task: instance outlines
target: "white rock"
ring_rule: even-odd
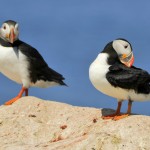
[[[102,112],[104,115],[113,111],[109,109],[97,109],[93,108],[77,107],[66,104],[56,102],[52,101],[46,101],[33,97],[24,97],[19,100],[13,104],[9,106],[0,105],[0,150],[150,150],[150,116],[132,115],[128,117],[118,121],[108,120],[102,120],[101,118]]]

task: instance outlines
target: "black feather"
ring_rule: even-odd
[[[120,63],[117,63],[109,67],[109,71],[106,75],[106,77],[110,84],[114,86],[114,87],[118,87],[126,89],[131,89],[135,90],[136,93],[140,93],[149,94],[150,92],[150,74],[147,72],[141,69],[134,67],[134,66],[130,68]]]
[[[116,62],[120,62],[118,56],[116,52],[112,46],[112,43],[114,42],[109,42],[104,48],[102,52],[103,53],[105,53],[110,54],[108,55],[112,57],[108,57],[107,63],[110,65],[112,65],[116,63]]]

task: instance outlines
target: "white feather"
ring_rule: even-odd
[[[43,88],[47,88],[47,87],[59,85],[58,83],[54,82],[45,81],[41,80],[38,80],[34,85],[32,82],[30,86],[33,86]]]
[[[23,84],[24,87],[28,88],[30,84],[29,74],[28,69],[28,62],[25,55],[23,55],[19,50],[17,54],[16,49],[17,48],[8,47],[4,47],[0,45],[0,72],[6,76],[10,79],[20,84]]]
[[[131,53],[131,47],[129,43],[125,41],[121,40],[114,40],[112,44],[113,47],[116,52],[117,52],[118,56],[124,54],[128,55],[129,54]],[[127,48],[123,47],[126,46],[127,46]]]

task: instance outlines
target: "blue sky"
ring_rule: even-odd
[[[30,88],[29,93],[31,96],[35,96],[47,100],[51,100],[68,103],[73,105],[82,106],[102,108],[109,108],[116,109],[117,102],[114,98],[104,95],[95,89],[90,82],[88,73],[89,67],[98,54],[108,42],[121,37],[130,41],[133,48],[135,59],[134,65],[144,69],[150,72],[149,66],[150,61],[149,57],[150,53],[149,43],[150,45],[150,1],[147,0],[143,1],[139,0],[138,2],[129,0],[124,1],[114,0],[116,1],[104,0],[100,1],[100,0],[45,0],[40,0],[24,1],[16,0],[10,1],[6,0],[1,2],[0,9],[0,23],[1,23],[9,19],[17,21],[20,25],[20,39],[35,47],[39,51],[51,68],[52,68],[65,76],[66,80],[65,81],[69,87],[54,87],[45,89],[35,88]],[[21,86],[8,79],[1,74],[0,75],[0,104],[2,104],[6,101],[17,95],[21,87]],[[132,112],[141,114],[150,115],[150,102],[134,102]],[[127,102],[125,102],[121,111],[126,111],[127,107]]]

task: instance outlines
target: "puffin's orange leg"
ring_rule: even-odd
[[[102,116],[102,119],[112,119],[116,116],[120,115],[121,105],[122,107],[122,102],[118,102],[118,104],[116,112],[113,114],[108,115],[104,116]]]
[[[112,119],[116,121],[129,116],[131,113],[132,101],[130,99],[128,102],[128,106],[127,113],[115,116],[115,117]]]
[[[28,95],[28,89],[27,89],[23,87],[22,88],[18,95],[14,98],[6,102],[5,105],[10,105],[16,101],[20,98],[21,98],[24,92],[25,92],[26,95]]]

